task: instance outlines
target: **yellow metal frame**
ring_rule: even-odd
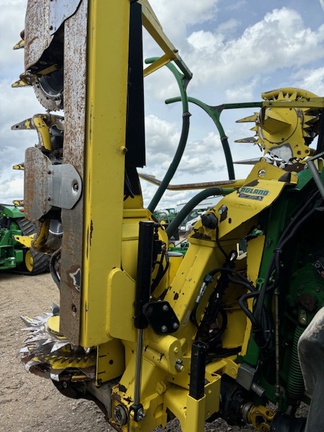
[[[86,157],[84,180],[84,235],[82,283],[81,339],[80,344],[85,347],[89,347],[107,342],[110,338],[106,324],[109,308],[107,300],[107,285],[109,275],[113,269],[121,267],[121,240],[122,236],[125,139],[128,63],[129,7],[129,0],[94,0],[89,3],[87,70],[87,83],[86,143],[85,147]],[[103,240],[102,234],[109,230],[109,246]],[[107,28],[111,37],[107,38]]]

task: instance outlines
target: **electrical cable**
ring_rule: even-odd
[[[255,316],[257,321],[260,322],[265,294],[265,293],[274,270],[275,270],[275,278],[272,284],[273,289],[277,284],[279,279],[280,267],[280,254],[282,253],[282,249],[293,236],[300,227],[302,225],[310,218],[320,207],[314,207],[303,217],[296,222],[297,217],[294,217],[280,238],[275,249],[274,254],[269,266],[262,289],[260,290],[260,294],[258,298],[257,303],[255,307]],[[300,212],[298,212],[297,216],[300,217]],[[291,231],[289,234],[289,229]]]
[[[314,200],[319,199],[319,193],[317,190],[305,203],[291,220],[280,237],[269,265],[262,288],[257,292],[250,295],[252,296],[243,295],[239,302],[240,306],[244,305],[244,301],[248,298],[253,297],[257,297],[253,315],[254,317],[252,322],[253,326],[253,332],[254,338],[260,348],[264,348],[271,340],[271,332],[268,330],[268,337],[265,337],[265,330],[263,326],[263,323],[265,307],[264,302],[266,294],[273,291],[277,286],[279,282],[280,272],[280,256],[284,247],[287,243],[294,236],[297,231],[314,213],[320,209],[319,206],[308,209],[313,204]],[[309,209],[305,215],[301,217],[307,210]],[[269,285],[270,279],[273,279],[270,284]]]
[[[51,255],[50,264],[50,272],[53,279],[58,288],[60,289],[60,286],[61,282],[60,277],[55,266],[58,261],[61,257],[61,248],[59,248]]]
[[[222,253],[227,261],[228,257],[228,256],[222,246],[219,240],[219,228],[218,223],[217,223],[215,231],[216,231],[216,243],[219,249]]]
[[[155,278],[152,282],[151,287],[151,292],[152,294],[166,273],[169,267],[169,257],[166,250],[166,246],[164,242],[164,248],[162,248],[161,254],[161,258],[159,262],[155,262],[154,264],[159,264],[159,267]],[[165,267],[163,267],[163,262],[164,258],[166,262]]]

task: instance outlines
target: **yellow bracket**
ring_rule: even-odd
[[[322,97],[313,97],[306,100],[301,100],[295,101],[287,100],[269,101],[265,101],[261,104],[265,107],[270,107],[291,108],[319,108],[319,109],[324,107],[324,98]]]
[[[40,143],[46,150],[50,151],[51,149],[51,140],[48,126],[47,125],[44,120],[43,116],[37,115],[33,117],[33,122],[38,134]]]
[[[160,68],[165,65],[170,61],[174,60],[177,65],[186,77],[187,79],[191,79],[192,75],[191,71],[189,69],[178,54],[178,51],[172,43],[168,38],[163,31],[162,27],[148,1],[146,0],[140,0],[139,2],[142,6],[142,18],[144,27],[164,52],[165,54],[145,69],[144,70],[144,76],[146,76]]]
[[[25,236],[15,235],[13,236],[16,241],[25,246],[29,248],[31,248],[33,240],[34,240],[35,234],[33,234],[29,236]]]
[[[45,76],[43,75],[47,75],[57,70],[58,69],[56,64],[52,65],[38,72],[38,75]]]
[[[116,378],[116,377],[121,376],[125,368],[124,349],[122,344],[120,340],[115,339],[108,342],[97,347],[96,372],[96,385],[100,385],[103,383]]]
[[[46,220],[41,223],[40,228],[37,235],[34,240],[32,246],[36,251],[43,252],[51,252],[47,246],[46,246],[44,251],[44,245],[46,245],[47,240],[49,233],[49,220]]]
[[[261,405],[257,406],[255,405],[250,408],[247,417],[249,422],[251,423],[255,430],[262,432],[269,432],[270,430],[270,424],[273,419],[276,413],[272,411]]]

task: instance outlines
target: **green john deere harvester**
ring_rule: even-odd
[[[31,236],[36,232],[36,228],[35,224],[25,219],[23,207],[15,205],[0,204],[0,271],[13,270],[17,272],[32,275],[43,273],[49,270],[49,264],[50,256],[36,252],[24,242],[17,241],[20,239],[25,239]]]

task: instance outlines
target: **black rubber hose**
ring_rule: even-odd
[[[58,289],[60,289],[60,285],[61,283],[60,278],[55,267],[56,261],[60,259],[61,253],[61,248],[60,248],[54,252],[51,256],[50,263],[50,272],[53,279]]]
[[[185,149],[188,137],[190,124],[190,118],[191,114],[188,112],[184,112],[182,116],[182,127],[181,134],[178,146],[176,152],[167,172],[164,177],[159,187],[151,201],[148,206],[148,210],[152,213],[154,212],[164,193],[166,189],[173,177],[178,167]]]
[[[170,239],[174,235],[181,224],[188,214],[200,203],[205,199],[212,196],[221,196],[226,195],[234,191],[234,189],[226,188],[212,187],[214,188],[209,188],[202,191],[195,195],[181,210],[173,220],[165,231]]]

